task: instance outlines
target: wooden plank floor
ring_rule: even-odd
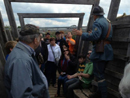
[[[57,88],[55,88],[51,86],[50,85],[49,90],[50,98],[66,98],[64,97],[54,97],[57,92]],[[63,95],[63,91],[61,87],[61,95]]]
[[[57,88],[52,87],[52,84],[50,84],[49,89],[50,98],[66,98],[64,97],[54,97],[57,92]],[[57,82],[57,86],[58,84],[58,79],[59,75],[58,70],[56,74],[57,74],[57,81],[56,79]],[[63,95],[63,90],[61,86],[61,90],[60,94]]]

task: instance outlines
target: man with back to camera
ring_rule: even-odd
[[[49,95],[48,90],[48,86],[47,81],[43,73],[41,72],[36,59],[35,56],[35,52],[34,50],[39,46],[40,42],[40,36],[39,29],[34,25],[28,24],[26,25],[25,25],[23,29],[20,31],[20,35],[18,44],[16,46],[12,51],[9,56],[7,61],[5,65],[5,86],[7,91],[8,97],[9,98],[50,98]]]
[[[94,69],[94,74],[96,78],[96,80],[98,83],[98,91],[94,94],[90,95],[89,98],[108,98],[107,95],[107,84],[105,78],[105,74],[104,74],[106,66],[108,62],[109,61],[113,59],[113,50],[111,46],[110,42],[112,38],[112,27],[109,21],[103,16],[104,14],[103,8],[99,6],[96,6],[93,11],[94,22],[93,25],[92,32],[82,33],[82,32],[81,28],[80,30],[73,30],[77,35],[82,36],[82,40],[89,41],[93,41],[94,44],[91,56],[90,55],[90,59],[93,63]],[[101,47],[102,45],[102,49]]]

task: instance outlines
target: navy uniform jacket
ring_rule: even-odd
[[[32,58],[32,54],[27,47],[26,47],[21,43],[19,42],[10,54],[7,61],[5,65],[5,86],[7,91],[8,97],[9,98],[50,98],[49,95],[48,90],[47,83],[46,79],[40,70],[39,66],[38,65],[35,60],[35,59]]]
[[[108,22],[106,18],[103,17],[105,16],[100,16],[102,17],[97,18],[94,23],[93,25],[92,32],[93,33],[88,34],[90,33],[83,33],[82,36],[82,40],[89,41],[95,41],[105,39],[108,31]],[[109,61],[113,59],[113,50],[111,44],[106,44],[104,47],[104,53],[96,53],[95,48],[95,44],[93,47],[92,52],[90,58],[90,60],[94,61],[98,60],[96,61],[103,61],[101,60],[105,61]],[[109,37],[106,39],[109,41],[111,41],[112,37],[112,31],[113,33],[112,28],[111,26],[111,31]]]

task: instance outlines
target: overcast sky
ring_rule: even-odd
[[[12,5],[16,22],[17,26],[21,26],[20,25],[17,13],[85,13],[83,24],[83,26],[86,26],[88,22],[89,17],[92,6],[90,5],[79,5],[57,4],[48,4],[30,3],[12,3]],[[78,25],[78,18],[59,18],[61,19],[55,18],[26,18],[24,19],[25,23],[29,23],[34,24],[41,27],[61,27],[74,25]],[[121,2],[120,7],[118,12],[118,16],[122,15],[123,13],[127,13],[125,14],[130,15],[130,0],[121,0]],[[6,11],[5,9],[3,0],[0,0],[0,11],[1,11],[4,22],[4,25],[9,25],[9,23]],[[105,17],[107,17],[110,4],[111,0],[100,0],[100,6],[104,7]]]

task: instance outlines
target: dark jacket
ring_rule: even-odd
[[[41,41],[41,47],[40,44],[36,50],[35,49],[36,55],[36,57],[39,64],[43,64],[43,63],[39,62],[38,58],[39,59],[38,55],[39,57],[39,53],[41,53],[43,57],[44,61],[45,62],[46,62],[48,58],[48,54],[47,45],[44,41]]]
[[[56,40],[57,45],[59,41],[59,45],[60,47],[62,53],[63,51],[63,45],[64,45],[69,48],[69,46],[67,42],[66,43],[65,39],[62,38],[61,40]]]
[[[102,17],[97,18],[94,23],[93,26],[91,35],[90,33],[83,33],[82,36],[82,40],[90,41],[94,41],[103,40],[105,39],[108,31],[108,22],[106,18],[103,17],[105,16],[100,16]],[[102,53],[96,53],[95,49],[96,45],[93,46],[92,52],[90,58],[92,61],[98,60],[99,61],[109,61],[113,59],[113,50],[111,44],[106,44],[104,47],[104,52]],[[111,29],[109,37],[106,39],[109,41],[111,41],[112,37],[113,29],[112,31],[112,27],[111,25]]]
[[[7,91],[8,97],[9,98],[50,98],[49,95],[48,90],[47,81],[45,77],[40,70],[40,69],[37,62],[35,60],[34,55],[32,58],[32,52],[30,52],[28,48],[23,45],[23,44],[19,42],[10,54],[5,65],[5,86]]]
[[[64,67],[62,64],[64,57],[61,58],[58,65],[58,70],[59,74],[62,72],[66,72],[66,74],[71,75],[75,73],[76,73],[76,71],[77,65],[75,60],[76,60],[74,56],[71,55],[70,57],[70,61],[68,61],[65,59]],[[68,63],[68,64],[67,65],[67,63]]]

